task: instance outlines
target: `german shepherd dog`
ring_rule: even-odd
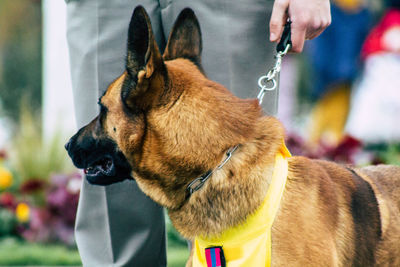
[[[284,133],[282,125],[274,118],[263,114],[256,99],[239,99],[220,84],[207,79],[201,66],[202,39],[198,21],[192,10],[184,9],[176,20],[163,55],[155,42],[149,18],[144,8],[139,6],[134,10],[129,27],[125,72],[113,81],[99,101],[100,113],[92,122],[78,131],[65,146],[76,167],[84,169],[88,182],[98,185],[107,185],[128,177],[133,177],[142,191],[155,201],[166,208],[175,227],[185,238],[192,240],[199,236],[217,236],[226,230],[242,223],[261,206],[271,181],[275,156],[282,144]],[[294,156],[288,159],[288,172],[286,186],[271,231],[271,265],[276,266],[400,266],[400,167],[379,165],[357,169],[330,162]],[[188,186],[194,179],[214,169],[225,159],[227,150],[237,145],[236,150],[226,165],[212,173],[202,188],[188,196]],[[189,259],[187,266],[192,266]]]

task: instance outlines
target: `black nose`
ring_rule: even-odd
[[[64,145],[66,146],[64,146],[67,151],[69,151],[71,144],[71,140],[70,140]]]

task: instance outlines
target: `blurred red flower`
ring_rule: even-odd
[[[24,193],[25,194],[30,194],[38,192],[43,190],[46,186],[46,182],[43,180],[35,178],[33,178],[23,182],[20,186],[20,192]]]
[[[17,204],[14,195],[8,192],[2,192],[4,193],[0,194],[0,206],[1,206],[10,210],[14,211]]]

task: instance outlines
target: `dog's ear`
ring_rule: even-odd
[[[198,21],[193,11],[189,8],[185,8],[179,15],[170,33],[163,57],[166,60],[172,60],[178,58],[185,58],[189,59],[199,66],[201,66],[201,62],[202,40],[200,26]]]
[[[155,40],[148,14],[142,6],[135,7],[135,9],[131,18],[128,33],[128,39],[126,63],[126,74],[124,82],[122,86],[121,95],[123,101],[128,107],[133,108],[136,106],[140,106],[144,107],[151,103],[152,99],[151,97],[147,97],[147,92],[151,95],[156,92],[148,92],[152,81],[157,80],[157,85],[161,86],[153,90],[163,90],[163,82],[166,78],[166,68],[160,52]]]

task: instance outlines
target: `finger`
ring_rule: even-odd
[[[294,21],[292,22],[291,35],[292,45],[291,52],[299,53],[302,52],[304,45],[304,44],[306,37],[306,28],[304,24],[296,24],[296,22]]]
[[[275,0],[273,7],[273,8],[270,21],[270,41],[272,42],[276,42],[280,40],[283,30],[283,26],[284,26],[286,22],[288,17],[287,12],[289,5],[289,1],[287,0]]]
[[[312,30],[308,30],[306,35],[306,39],[310,40],[315,38],[319,36],[331,23],[331,20],[329,16],[328,18],[324,19],[322,19],[314,26]]]
[[[331,22],[330,17],[326,18],[321,18],[314,20],[314,22],[307,27],[306,39],[309,40],[313,39],[318,36],[329,26]]]
[[[312,20],[312,21],[308,22],[306,37],[307,41],[308,40],[315,38],[321,34],[331,23],[330,5],[328,3],[327,6],[321,10],[319,16],[315,16]]]
[[[307,31],[306,36],[306,40],[311,40],[315,38],[321,34],[324,30],[325,29],[319,29],[321,30]]]

